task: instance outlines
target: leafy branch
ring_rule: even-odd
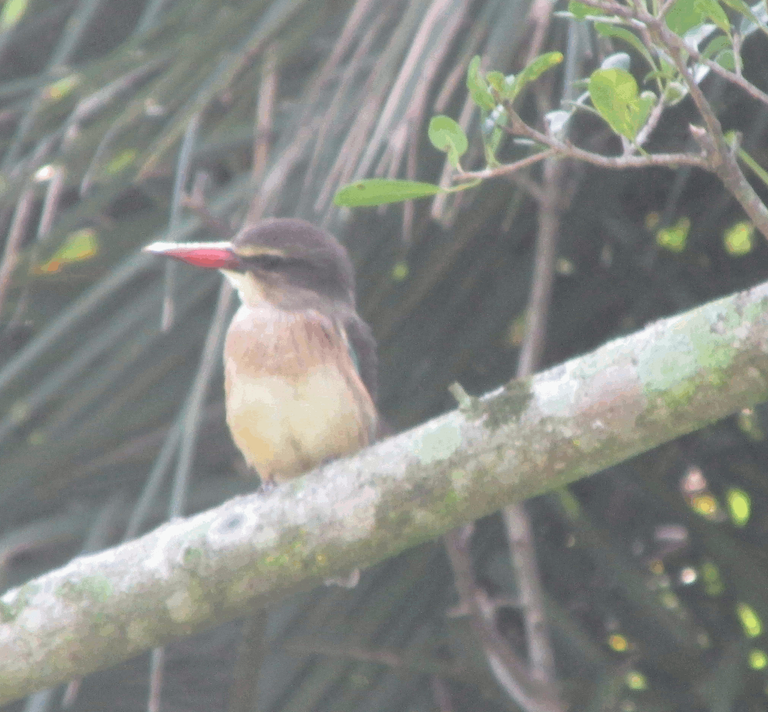
[[[460,191],[477,186],[482,180],[515,174],[549,157],[574,159],[609,169],[692,166],[716,174],[741,205],[756,228],[768,238],[768,210],[745,177],[737,161],[741,160],[767,185],[766,173],[739,145],[733,134],[727,136],[699,84],[712,71],[768,106],[768,96],[743,76],[741,49],[746,38],[757,31],[768,35],[768,12],[760,1],[751,7],[743,0],[651,0],[648,8],[641,2],[620,3],[615,0],[572,0],[563,16],[578,22],[590,22],[601,36],[622,42],[649,68],[640,85],[630,69],[632,57],[623,51],[611,54],[581,83],[584,90],[577,100],[545,115],[543,131],[525,122],[513,106],[526,87],[562,62],[563,56],[555,51],[536,56],[518,75],[505,75],[498,71],[481,72],[481,57],[475,56],[467,67],[466,85],[470,98],[480,111],[480,131],[486,167],[466,172],[460,162],[470,143],[462,127],[448,116],[437,115],[430,120],[428,135],[432,146],[445,153],[452,170],[449,186],[402,180],[366,179],[344,186],[336,193],[335,204],[348,207],[371,206]],[[699,150],[670,153],[650,153],[645,146],[666,110],[690,96],[704,124],[688,126]],[[607,155],[578,147],[567,137],[573,117],[582,112],[599,116],[622,143],[619,155]],[[533,154],[506,164],[497,158],[507,136],[531,146]]]

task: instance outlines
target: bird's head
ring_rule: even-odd
[[[313,305],[319,298],[324,301],[354,304],[354,272],[345,248],[329,233],[303,220],[290,218],[277,218],[265,220],[243,229],[230,241],[189,243],[156,242],[145,247],[144,251],[173,258],[198,267],[220,269],[238,290],[244,303],[254,306],[265,300],[279,306],[290,308],[302,308]]]

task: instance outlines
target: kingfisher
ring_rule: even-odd
[[[274,217],[243,228],[231,241],[184,243],[157,242],[144,247],[144,251],[172,258],[202,268],[219,269],[238,291],[241,303],[228,328],[224,349],[225,401],[227,423],[233,439],[248,464],[259,474],[264,488],[291,479],[327,461],[356,452],[375,440],[378,418],[375,403],[377,388],[377,350],[370,328],[356,311],[354,271],[346,249],[328,232],[300,219]]]

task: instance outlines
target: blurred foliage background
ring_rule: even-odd
[[[524,327],[539,210],[518,182],[495,180],[462,194],[379,210],[341,211],[331,203],[336,188],[354,178],[377,175],[439,181],[445,162],[426,140],[426,124],[433,113],[451,114],[471,133],[479,120],[467,99],[464,78],[469,58],[480,53],[485,67],[517,72],[532,47],[563,50],[566,60],[521,107],[530,122],[573,92],[572,83],[614,49],[536,0],[73,0],[6,0],[0,11],[0,406],[0,584],[11,587],[84,551],[111,545],[155,526],[174,513],[193,513],[253,487],[224,426],[220,358],[211,319],[234,305],[217,301],[220,277],[160,264],[138,250],[155,239],[217,239],[257,215],[299,216],[330,228],[347,244],[357,266],[360,309],[378,337],[381,366],[380,408],[397,431],[454,406],[446,386],[457,380],[471,393],[482,393],[513,377]],[[563,696],[582,710],[762,710],[768,708],[768,589],[765,413],[758,408],[529,504]],[[562,169],[562,213],[544,363],[554,364],[658,318],[762,281],[768,271],[768,247],[733,230],[745,217],[714,178],[689,169],[610,173],[571,163]],[[256,671],[260,710],[517,710],[493,678],[457,602],[443,545],[436,541],[367,572],[356,589],[306,591],[267,613],[265,652]],[[166,711],[226,708],[238,640],[238,622],[168,647],[159,706]],[[70,685],[6,709],[139,710],[148,705],[150,654]],[[703,84],[725,127],[742,132],[744,147],[765,167],[768,111],[711,76]],[[501,523],[493,516],[479,524],[472,544],[478,580],[491,596],[514,598],[516,587]],[[696,115],[688,99],[667,113],[653,137],[653,147],[682,147]],[[765,37],[754,35],[743,48],[745,72],[764,91],[768,86]],[[575,137],[597,151],[612,149],[610,131],[588,118],[577,125]],[[513,604],[496,610],[498,629],[525,653],[520,616]],[[481,146],[475,140],[464,166],[480,162]]]

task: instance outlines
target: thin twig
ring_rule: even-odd
[[[416,180],[417,176],[418,148],[429,98],[433,91],[434,78],[454,43],[455,38],[465,21],[469,6],[467,1],[462,7],[453,11],[444,26],[442,33],[435,43],[437,49],[429,53],[420,73],[418,85],[414,90],[412,99],[401,123],[405,133],[405,140],[403,150],[407,151],[406,162],[406,177],[411,180]],[[406,201],[403,207],[402,236],[406,245],[412,242],[415,213],[414,201]],[[400,158],[396,154],[390,168],[390,174],[399,164]]]
[[[244,620],[234,669],[232,677],[233,681],[230,688],[228,706],[228,712],[250,712],[258,709],[257,702],[257,678],[266,652],[265,645],[267,614],[265,610],[259,610]]]
[[[657,126],[664,111],[668,107],[663,95],[653,108],[645,124],[636,135],[633,147],[643,146]]]
[[[697,107],[706,125],[706,131],[694,126],[690,126],[691,134],[702,149],[707,160],[708,170],[715,173],[738,202],[761,233],[768,239],[768,209],[745,177],[738,164],[734,153],[728,145],[723,134],[720,122],[688,68],[679,49],[668,45],[672,59],[686,84]],[[658,33],[663,43],[674,34],[662,28]]]
[[[552,296],[557,245],[564,202],[562,196],[565,179],[565,163],[550,157],[544,164],[540,196],[537,201],[537,232],[534,265],[526,314],[526,330],[518,360],[516,376],[522,379],[531,375],[540,367],[546,339],[548,318]],[[528,660],[532,679],[554,686],[557,680],[554,656],[544,606],[543,591],[529,514],[523,503],[517,503],[504,509],[502,514],[506,529],[511,561],[516,577],[528,648]],[[549,93],[540,84],[537,88],[537,104],[542,116],[550,110]]]
[[[453,712],[454,708],[450,690],[441,677],[433,674],[430,679],[433,698],[439,712]]]
[[[542,49],[551,21],[554,4],[548,0],[534,0],[530,7],[527,17],[527,24],[533,28],[530,44],[525,59],[525,66],[539,55]]]
[[[684,153],[676,154],[652,154],[645,156],[604,156],[585,150],[542,133],[528,126],[509,106],[508,109],[512,125],[504,128],[509,134],[525,136],[556,150],[559,156],[570,158],[592,164],[604,168],[622,170],[632,168],[662,167],[677,168],[683,165],[693,166],[707,170],[711,170],[709,164],[704,156]],[[493,170],[503,173],[505,166]]]
[[[125,93],[133,89],[154,73],[162,69],[170,60],[172,52],[166,52],[149,60],[139,67],[128,72],[90,94],[79,101],[66,121],[64,125],[62,144],[62,149],[67,149],[78,136],[82,124],[96,115]]]
[[[652,27],[652,33],[669,49],[673,61],[680,75],[685,83],[696,106],[706,125],[709,132],[718,146],[727,152],[727,146],[724,139],[721,125],[699,85],[688,68],[682,52],[688,50],[683,50],[678,46],[668,41],[668,32],[660,31],[658,27]]]
[[[51,166],[51,174],[44,200],[40,219],[38,224],[37,237],[38,241],[47,237],[57,213],[60,202],[65,186],[67,173],[66,169],[63,165]]]
[[[493,608],[484,607],[482,602],[486,598],[484,592],[476,585],[469,548],[473,526],[469,525],[449,532],[443,538],[452,568],[454,581],[460,600],[471,610],[470,623],[485,651],[486,656],[497,680],[515,702],[528,712],[563,712],[565,708],[552,693],[551,686],[543,684],[533,679],[520,655],[511,648],[497,629],[493,617]]]
[[[269,150],[272,139],[278,75],[277,68],[277,50],[274,44],[267,47],[264,53],[262,69],[262,80],[259,88],[253,152],[253,162],[251,176],[253,192],[245,224],[254,224],[262,213],[261,196],[260,188],[266,169]]]
[[[695,61],[705,65],[716,74],[744,90],[750,96],[768,106],[768,95],[746,79],[742,75],[729,71],[716,62],[704,56],[695,48],[687,44],[678,36],[672,32],[662,22],[656,22],[655,25],[662,34],[662,38],[665,43],[687,53]]]
[[[337,118],[347,103],[349,89],[353,86],[365,57],[369,56],[371,47],[381,28],[388,17],[388,13],[381,13],[374,20],[363,35],[351,58],[347,63],[339,79],[332,99],[322,118],[317,132],[311,157],[305,173],[302,188],[302,195],[297,212],[300,215],[305,213],[310,202],[312,194],[310,187],[315,182],[318,165],[328,136],[339,129]],[[315,206],[312,210],[319,210],[319,206]]]
[[[41,240],[47,236],[58,208],[59,201],[65,184],[66,170],[62,167],[51,167],[52,173],[44,201],[40,219],[38,224],[37,239],[33,244],[29,252],[28,262],[32,265],[37,264]],[[10,332],[22,323],[28,307],[30,290],[30,282],[26,281],[17,300],[16,306],[11,317],[7,322],[5,327]],[[6,211],[11,207],[7,206]]]
[[[561,162],[552,159],[545,164],[542,198],[538,205],[538,231],[530,296],[527,308],[527,324],[526,335],[519,358],[516,377],[525,378],[533,374],[540,365],[544,345],[554,273],[557,237],[559,232],[561,208],[560,203],[560,189],[563,178],[563,167]]]
[[[411,99],[410,87],[417,69],[421,71],[435,32],[450,16],[448,0],[437,0],[430,4],[423,16],[415,33],[411,40],[408,52],[401,65],[397,76],[392,85],[357,169],[357,174],[364,175],[370,169],[385,139],[393,130],[395,117],[400,111],[404,95]]]
[[[657,15],[658,19],[663,20],[669,11],[674,5],[678,0],[664,0],[659,10]]]
[[[544,598],[530,517],[523,503],[519,503],[503,508],[502,515],[505,527],[520,600],[520,609],[523,614],[529,651],[528,655],[531,677],[554,686],[557,682],[557,677],[555,663],[544,606]]]
[[[197,436],[202,417],[202,409],[212,375],[219,362],[221,342],[225,331],[226,319],[233,296],[233,289],[228,282],[223,281],[219,293],[217,304],[213,314],[195,378],[190,390],[183,414],[181,442],[179,457],[172,487],[169,514],[170,518],[183,516],[185,512],[189,478],[191,472]]]
[[[202,112],[197,112],[190,120],[187,125],[178,157],[171,202],[171,211],[168,228],[168,233],[171,237],[176,234],[180,222],[187,182],[189,177],[194,149],[197,143],[197,138],[202,116]],[[168,261],[165,266],[165,274],[164,293],[161,320],[161,328],[162,332],[168,332],[173,325],[175,308],[174,303],[175,277],[178,265],[173,261]]]
[[[557,148],[551,148],[517,161],[494,168],[489,168],[478,171],[466,171],[460,174],[454,175],[454,181],[466,181],[478,179],[485,179],[506,176],[529,167],[546,159],[559,156]]]
[[[18,264],[22,241],[27,232],[28,225],[34,203],[35,195],[33,188],[27,188],[19,197],[11,224],[0,268],[0,313],[1,313],[11,278]]]
[[[161,708],[161,696],[164,673],[165,652],[165,648],[156,648],[152,650],[150,665],[149,686],[147,705],[147,712],[160,712]]]

